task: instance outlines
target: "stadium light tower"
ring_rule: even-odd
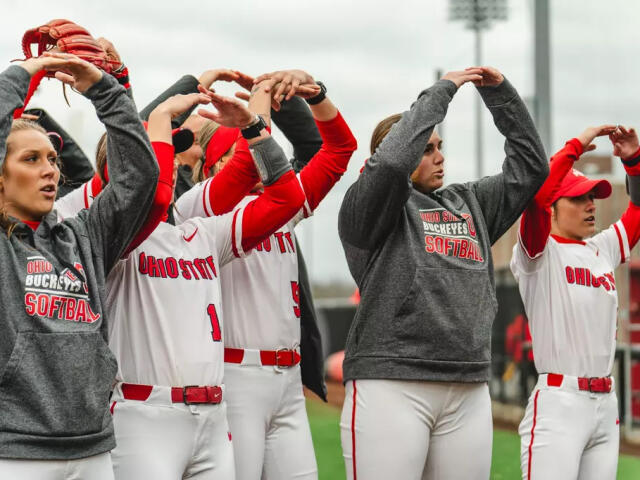
[[[466,28],[475,31],[475,65],[478,66],[482,65],[482,53],[481,32],[490,28],[493,22],[507,19],[507,0],[450,0],[449,11],[449,19],[452,21],[463,21]],[[476,102],[476,159],[477,177],[481,178],[483,174],[483,147],[482,124],[482,103],[479,97]]]

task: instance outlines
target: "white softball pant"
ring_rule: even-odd
[[[241,365],[225,362],[225,400],[227,404],[227,414],[233,438],[236,466],[236,475],[239,480],[261,480],[317,479],[317,465],[306,410],[299,365],[289,368],[278,369],[271,366]]]
[[[565,376],[560,387],[548,386],[547,374],[541,374],[528,402],[525,415],[519,427],[519,432],[521,439],[521,466],[523,480],[604,480],[615,479],[617,467],[619,444],[618,405],[615,389],[610,393],[594,393],[579,390],[576,377]]]
[[[492,419],[489,393],[487,383],[473,384],[394,380],[360,379],[346,383],[346,394],[341,417],[341,440],[348,480],[387,480],[391,479],[414,480],[446,479],[451,480],[487,480],[490,474],[492,441]]]
[[[112,397],[112,411],[117,446],[111,453],[116,480],[176,480],[180,479],[215,480],[235,480],[235,475],[231,437],[227,421],[225,403],[188,405],[171,402],[170,387],[155,387],[147,400],[143,401],[124,399],[117,386]]]
[[[114,480],[114,475],[109,452],[81,459],[69,460],[34,460],[12,459],[0,459],[0,478],[4,479],[37,480]]]

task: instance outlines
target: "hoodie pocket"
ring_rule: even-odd
[[[482,270],[418,267],[410,289],[400,305],[393,319],[394,338],[398,343],[400,356],[449,361],[489,361],[490,354],[491,327],[497,311],[497,300],[487,272]]]
[[[109,393],[117,371],[117,365],[114,357],[99,332],[73,333],[47,333],[23,332],[18,335],[14,348],[0,380],[0,430],[40,436],[77,436],[101,432],[109,421],[108,408]]]

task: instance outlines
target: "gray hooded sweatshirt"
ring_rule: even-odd
[[[418,166],[434,127],[444,119],[449,104],[457,89],[451,81],[441,80],[421,93],[417,100],[395,125],[366,164],[359,178],[346,193],[339,214],[339,232],[351,273],[361,291],[361,300],[347,339],[344,366],[344,380],[367,378],[462,382],[483,382],[489,380],[491,327],[497,308],[490,246],[515,222],[548,175],[546,156],[531,118],[516,91],[506,79],[498,86],[478,89],[499,130],[506,138],[506,157],[500,174],[463,184],[455,184],[425,195],[411,186],[410,175]]]
[[[20,221],[10,237],[3,228],[0,232],[0,458],[41,459],[76,459],[107,452],[115,447],[112,421],[108,406],[110,390],[116,374],[116,361],[107,344],[107,320],[104,315],[105,277],[129,244],[144,221],[152,203],[159,170],[149,141],[131,99],[112,76],[104,76],[83,95],[93,102],[99,119],[105,124],[108,135],[108,163],[110,182],[91,207],[74,218],[58,223],[55,211],[46,215],[35,232]],[[0,75],[0,158],[4,159],[13,110],[22,105],[30,80],[29,74],[20,66],[11,66]]]

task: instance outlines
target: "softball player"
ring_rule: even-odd
[[[243,257],[256,245],[278,228],[300,208],[303,198],[299,185],[282,151],[266,131],[252,126],[258,135],[247,140],[265,186],[266,193],[225,216],[192,219],[176,226],[164,222],[140,245],[118,264],[109,278],[108,309],[114,319],[109,332],[110,346],[119,361],[118,380],[112,399],[117,446],[112,455],[116,479],[136,479],[146,476],[159,479],[194,478],[234,479],[233,452],[224,402],[227,394],[223,385],[224,331],[221,286],[222,267],[233,259]],[[212,101],[221,113],[215,118],[230,127],[244,127],[256,117],[236,102],[212,94]],[[262,89],[251,98],[250,109],[268,114],[270,95]],[[171,129],[166,115],[166,130]]]
[[[1,339],[0,344],[0,394],[2,401],[0,413],[0,474],[2,478],[55,480],[73,478],[113,479],[113,472],[109,452],[115,445],[111,417],[108,410],[108,397],[116,372],[115,358],[107,346],[107,324],[104,303],[105,278],[135,234],[149,210],[158,173],[152,151],[133,104],[117,81],[74,55],[46,54],[0,73],[0,153],[2,173],[0,177],[0,256],[2,263],[0,282],[4,299],[0,304]],[[45,68],[49,70],[64,69],[65,73],[57,72],[56,77],[70,84],[92,101],[112,140],[109,150],[113,185],[92,207],[77,218],[60,223],[52,211],[59,177],[55,151],[44,130],[29,122],[10,122],[13,111],[22,104],[32,75]]]
[[[343,117],[323,92],[308,100],[323,141],[322,148],[300,172],[299,177],[305,196],[304,207],[274,234],[256,246],[254,255],[222,267],[222,292],[225,317],[225,380],[229,422],[233,436],[237,475],[244,480],[270,479],[317,478],[317,469],[303,395],[300,370],[300,316],[298,282],[298,266],[294,228],[299,221],[310,215],[344,172],[357,144]],[[176,218],[187,218],[212,215],[214,198],[226,195],[210,185],[228,170],[228,164],[214,177],[198,184],[178,200]],[[315,84],[314,79],[302,71],[285,71],[258,77],[257,81],[268,78],[278,82],[279,86],[275,93],[276,98],[294,84]],[[215,135],[206,147],[208,153],[215,149],[220,154],[206,158],[205,168],[210,168],[228,148],[211,144],[217,140]],[[239,205],[247,205],[255,196],[248,196]],[[295,445],[295,455],[291,454],[291,445]],[[295,88],[288,92],[293,95]]]
[[[540,374],[519,429],[521,440],[521,466],[523,479],[614,479],[616,474],[619,438],[618,404],[611,374],[615,351],[618,301],[614,269],[629,259],[629,253],[640,236],[640,158],[638,138],[634,130],[606,125],[587,129],[578,137],[571,140],[552,158],[549,177],[522,217],[518,243],[514,246],[511,269],[516,278],[530,324],[535,366]],[[610,135],[614,146],[614,154],[620,156],[628,174],[631,202],[619,221],[595,235],[595,199],[606,199],[611,193],[611,186],[607,180],[591,180],[572,168],[583,152],[595,148],[591,143],[596,136]]]
[[[357,181],[347,191],[339,213],[339,232],[351,273],[360,289],[361,299],[347,339],[343,369],[347,389],[341,420],[343,450],[348,479],[487,479],[490,474],[492,418],[487,382],[490,377],[490,332],[497,309],[490,247],[516,220],[545,179],[548,171],[546,157],[526,107],[511,84],[495,69],[485,67],[450,73],[421,93],[409,111],[382,121],[372,137],[372,154]],[[507,155],[500,174],[443,188],[444,158],[440,152],[441,140],[433,128],[444,119],[449,103],[460,86],[469,81],[478,83],[478,89],[500,132],[506,137],[505,151]]]

